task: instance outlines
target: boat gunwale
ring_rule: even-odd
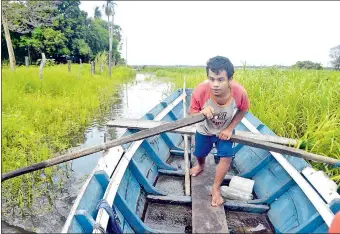
[[[74,203],[73,204],[71,209],[65,222],[62,230],[61,233],[68,233],[68,231],[71,225],[73,218],[75,218],[75,214],[77,210],[85,192],[87,190],[88,186],[92,179],[95,179],[94,176],[97,171],[101,171],[102,170],[106,171],[104,167],[107,164],[105,160],[105,157],[109,157],[111,154],[116,155],[117,151],[121,154],[120,157],[124,154],[124,150],[121,146],[117,146],[108,150],[107,154],[104,154],[100,157],[96,166],[88,177],[85,182],[82,186],[80,190]],[[112,173],[113,173],[119,163],[120,160],[117,160],[116,165],[113,165],[113,169]]]
[[[115,169],[102,199],[107,201],[109,205],[113,205],[115,196],[118,191],[119,186],[122,179],[130,161],[135,153],[135,152],[140,146],[145,139],[143,139],[132,143],[125,153],[125,154],[121,156],[127,160],[123,165],[121,160]],[[187,96],[183,94],[179,94],[179,96],[168,105],[159,113],[155,116],[154,120],[159,121],[163,119],[167,115]],[[97,226],[102,226],[106,231],[108,223],[109,216],[104,208],[100,208],[97,215],[95,222]],[[124,169],[124,172],[120,171],[123,174],[118,174],[119,177],[118,180],[114,180],[117,171],[121,170]],[[101,233],[99,229],[94,229],[92,233]],[[159,102],[156,106],[160,104]]]

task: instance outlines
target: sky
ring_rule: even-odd
[[[122,57],[127,58],[128,65],[205,65],[208,59],[214,56],[219,55],[228,57],[235,66],[239,66],[243,64],[261,66],[282,65],[289,66],[294,64],[298,61],[307,60],[320,63],[324,66],[330,66],[329,49],[340,44],[339,15],[340,1],[248,1],[242,1],[236,2],[226,1],[117,1],[116,13],[114,23],[122,26],[123,42]],[[93,17],[95,6],[102,6],[105,1],[82,1],[79,7]],[[103,19],[107,19],[103,11]]]

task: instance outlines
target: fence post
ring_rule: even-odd
[[[68,60],[68,72],[71,72],[71,60]]]
[[[44,53],[42,53],[42,58],[40,66],[40,80],[42,80],[42,76],[43,68],[46,62],[46,58]]]
[[[29,65],[29,60],[28,56],[25,56],[25,66],[28,67]]]
[[[94,66],[94,61],[91,61],[91,75],[94,75],[95,70],[94,72],[95,69]]]
[[[80,79],[80,73],[82,66],[82,60],[80,58],[80,62],[78,74],[78,79]]]

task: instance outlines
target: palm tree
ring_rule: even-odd
[[[109,76],[111,77],[112,58],[112,47],[113,35],[114,17],[115,12],[114,10],[114,6],[118,4],[114,3],[114,2],[115,1],[109,0],[102,6],[104,9],[105,14],[108,18],[109,34]],[[110,16],[112,16],[112,22],[110,26],[110,23]]]
[[[102,16],[102,14],[100,10],[99,6],[96,6],[94,10],[94,18],[96,19],[100,19]]]

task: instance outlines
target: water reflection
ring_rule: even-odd
[[[104,135],[106,135],[106,139],[110,140],[118,138],[123,135],[126,129],[116,128],[109,128],[104,124],[111,119],[118,118],[140,118],[162,100],[172,92],[172,84],[166,83],[159,81],[151,74],[147,74],[137,73],[134,80],[126,84],[121,84],[117,89],[117,94],[115,102],[111,107],[107,114],[93,123],[85,132],[84,143],[73,149],[85,148],[100,144],[104,142]],[[69,168],[71,168],[70,177],[65,179],[64,187],[57,192],[52,210],[41,213],[41,208],[49,205],[46,197],[41,198],[26,217],[22,217],[18,214],[11,216],[2,216],[2,232],[13,233],[22,233],[26,230],[38,232],[44,232],[51,233],[61,230],[80,189],[87,177],[95,167],[101,152],[97,153],[68,162]],[[21,228],[12,228],[16,226]],[[40,211],[39,215],[36,214]]]

